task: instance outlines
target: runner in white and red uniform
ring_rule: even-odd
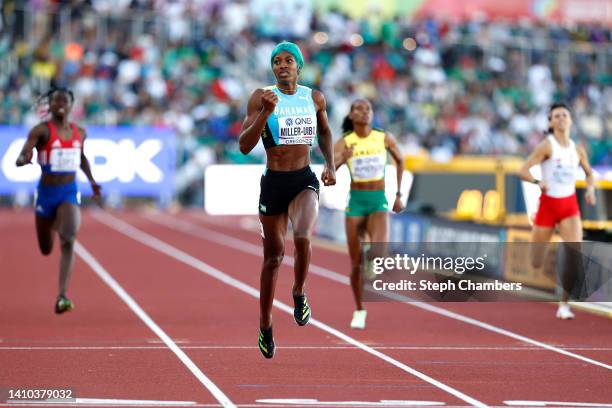
[[[582,167],[586,175],[587,186],[586,199],[588,204],[594,205],[596,201],[594,186],[594,180],[585,150],[581,146],[577,146],[570,138],[570,132],[572,121],[570,112],[565,104],[555,104],[550,107],[549,118],[549,135],[540,143],[529,157],[519,172],[520,177],[526,181],[538,184],[542,191],[538,210],[535,217],[532,235],[532,242],[541,245],[533,245],[532,262],[535,267],[541,267],[544,261],[546,246],[541,244],[549,242],[552,237],[555,226],[558,226],[560,236],[565,243],[578,243],[582,241],[582,226],[575,188],[578,166]],[[563,319],[570,319],[574,317],[567,302],[569,297],[568,290],[564,281],[564,290],[562,299],[557,312],[557,317]],[[531,174],[529,169],[537,164],[541,164],[542,174],[542,180],[536,180]]]
[[[538,226],[551,228],[563,220],[570,217],[576,216],[580,217],[580,212],[575,191],[576,174],[578,169],[579,161],[578,152],[573,141],[569,139],[567,146],[562,146],[557,140],[553,134],[547,136],[546,140],[550,146],[551,154],[549,158],[541,163],[542,177],[541,184],[547,186],[546,191],[542,193],[538,210],[535,217],[534,224]]]
[[[74,258],[73,246],[80,223],[80,194],[77,187],[76,176],[78,169],[82,169],[90,182],[95,198],[99,200],[101,187],[94,181],[88,161],[83,152],[83,147],[86,137],[86,131],[67,120],[74,98],[72,92],[66,89],[53,89],[45,95],[49,100],[50,120],[39,124],[30,131],[26,142],[16,162],[17,167],[31,163],[34,147],[38,152],[38,161],[41,166],[42,175],[36,191],[35,210],[36,228],[39,247],[43,255],[49,255],[53,249],[54,229],[58,233],[61,246],[59,288],[59,293],[55,305],[55,312],[59,314],[72,309],[74,304],[66,297],[66,293]]]

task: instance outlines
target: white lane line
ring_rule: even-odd
[[[170,221],[160,214],[153,216],[147,214],[143,216],[153,222],[171,229],[177,230],[208,241],[224,245],[261,258],[262,256],[262,250],[261,246],[212,230],[188,222],[174,217]],[[311,263],[309,271],[326,278],[340,283],[346,285],[350,285],[349,277]],[[294,258],[288,255],[284,255],[283,260],[283,264],[293,267],[294,262]]]
[[[284,398],[280,399],[259,399],[255,401],[259,403],[277,404],[285,406],[303,405],[312,406],[349,406],[353,407],[357,406],[372,407],[410,407],[433,406],[445,406],[444,402],[411,400],[391,400],[369,401],[320,401],[316,399],[292,398]]]
[[[591,311],[597,313],[606,317],[612,318],[612,302],[580,302],[570,301],[569,304],[579,309],[583,309]]]
[[[510,351],[532,351],[542,349],[537,347],[482,347],[476,346],[472,347],[452,346],[381,346],[365,343],[377,350],[406,350],[429,351],[501,351],[505,352]],[[32,351],[95,350],[154,350],[167,349],[167,346],[112,346],[107,346],[0,346],[0,351],[14,351],[23,350]],[[291,346],[283,345],[283,349],[310,350],[354,350],[355,346]],[[236,349],[257,349],[257,346],[235,346],[213,345],[190,345],[188,346],[181,346],[181,350],[190,349],[225,349],[229,350]],[[588,351],[612,351],[612,348],[590,348],[580,347],[570,349]]]
[[[485,329],[486,330],[518,340],[522,342],[531,344],[535,346],[573,358],[610,370],[612,370],[612,365],[607,364],[563,349],[518,334],[478,320],[425,303],[416,304],[407,297],[392,293],[384,293],[386,297],[399,301],[406,304],[426,310]]]
[[[108,214],[94,213],[94,217],[100,222],[137,241],[198,270],[233,287],[246,293],[257,299],[259,298],[259,291],[215,268],[151,235],[146,233],[119,219]],[[487,405],[455,389],[380,352],[329,326],[315,319],[311,319],[310,324],[382,360],[439,388],[473,406],[483,408]],[[272,305],[293,316],[293,308],[275,299]]]
[[[7,406],[61,406],[65,405],[70,406],[79,406],[79,404],[62,402],[63,403],[51,402],[31,402],[11,403],[9,404],[0,402],[0,407]],[[238,408],[278,408],[280,404],[262,403],[251,403],[247,404],[239,404]],[[221,407],[221,404],[202,404],[197,403],[188,406],[191,407],[205,407],[210,408]],[[89,407],[100,406],[106,407],[125,406],[125,404],[81,404]],[[313,404],[297,404],[295,405],[291,405],[292,408],[311,408]],[[332,404],[328,405],[324,405],[328,408],[336,407],[339,408],[345,408],[347,405],[337,405]],[[466,405],[456,406],[442,405],[446,408],[469,408]],[[490,406],[490,408],[509,408],[505,405],[500,406]],[[387,407],[396,406],[394,407],[402,408],[402,405],[388,405]],[[367,408],[368,405],[358,405],[354,408],[361,407]]]
[[[423,302],[416,302],[405,296],[392,293],[378,293],[389,298],[409,305],[481,328],[508,337],[560,354],[577,359],[612,371],[611,365],[553,346],[487,323]],[[159,216],[153,217],[146,216],[150,221],[191,235],[202,239],[214,242],[248,253],[254,254],[254,248],[257,248],[257,255],[261,256],[261,248],[250,243],[203,227],[194,225],[173,217],[171,222]],[[351,285],[348,277],[331,270],[311,264],[310,272],[346,285]],[[282,262],[293,267],[293,258],[286,256]]]
[[[554,407],[584,407],[603,408],[607,408],[612,407],[612,403],[593,403],[571,402],[545,401],[539,401],[517,400],[512,400],[508,401],[504,401],[504,403],[510,406],[531,407],[545,407],[549,406]]]
[[[75,242],[75,251],[92,269],[128,306],[167,346],[208,390],[222,406],[230,408],[236,407],[231,400],[218,388],[174,342],[147,314],[138,304],[89,252],[79,242]]]
[[[110,405],[133,406],[193,406],[198,405],[193,401],[170,401],[148,400],[137,400],[115,399],[83,398],[74,398],[76,399],[25,400],[6,400],[7,403],[22,405],[20,404],[35,405]]]

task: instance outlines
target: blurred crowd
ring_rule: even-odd
[[[52,83],[70,86],[77,96],[72,119],[83,124],[169,126],[179,135],[179,162],[203,165],[212,162],[264,162],[264,152],[261,145],[252,156],[241,156],[236,143],[250,91],[273,82],[269,57],[275,42],[286,39],[298,42],[307,60],[301,75],[301,83],[324,91],[335,138],[341,135],[340,124],[355,98],[368,98],[374,105],[376,125],[393,133],[408,154],[426,151],[436,160],[445,160],[457,154],[526,155],[540,139],[547,126],[548,106],[554,101],[566,101],[572,109],[575,138],[585,144],[594,163],[612,165],[612,30],[602,25],[566,25],[528,21],[502,21],[476,17],[463,23],[431,18],[387,18],[375,7],[359,20],[334,9],[322,11],[305,0],[152,0],[26,1],[6,0],[2,2],[2,23],[0,39],[0,123],[32,125],[41,118],[36,97]]]

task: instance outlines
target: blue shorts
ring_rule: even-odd
[[[81,197],[75,180],[75,182],[55,186],[41,185],[39,184],[36,191],[35,200],[35,215],[47,218],[51,218],[55,217],[56,210],[62,203],[67,202],[79,206],[81,201]]]

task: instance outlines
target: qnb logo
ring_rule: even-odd
[[[295,124],[298,125],[311,125],[312,123],[312,118],[308,117],[309,118],[296,118],[295,120]]]
[[[164,178],[163,172],[152,160],[162,151],[163,143],[161,139],[148,139],[137,145],[132,139],[124,139],[117,141],[106,139],[92,139],[87,140],[85,147],[85,153],[91,165],[93,174],[98,182],[107,182],[116,180],[122,183],[131,183],[137,176],[145,182],[153,184],[162,182]],[[40,167],[36,165],[30,165],[19,168],[15,166],[15,162],[26,139],[21,138],[13,141],[2,158],[1,169],[8,181],[15,182],[29,182],[36,181],[40,175]],[[83,173],[78,172],[80,181],[87,181]],[[36,150],[32,162],[36,164]]]
[[[285,124],[287,127],[304,125],[312,125],[314,120],[310,117],[298,117],[296,118],[286,118],[285,120]]]

